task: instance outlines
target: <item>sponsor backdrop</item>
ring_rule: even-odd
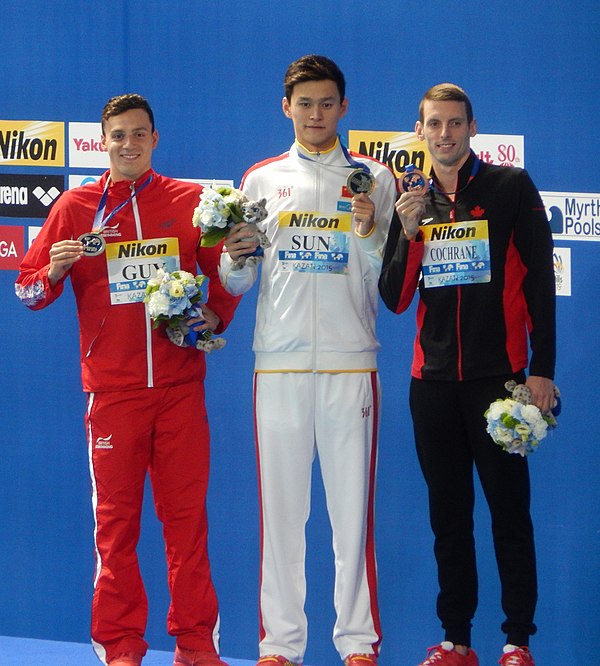
[[[486,4],[429,2],[418,6],[395,2],[231,2],[220,8],[202,2],[118,1],[103,4],[31,0],[3,6],[0,24],[2,100],[0,107],[0,383],[1,442],[0,471],[0,634],[87,642],[93,565],[92,522],[74,301],[69,292],[45,312],[31,313],[15,299],[13,285],[20,260],[61,191],[96,179],[109,162],[100,146],[99,113],[109,96],[132,90],[146,95],[153,105],[160,139],[153,164],[163,174],[188,179],[239,181],[248,164],[286,149],[292,140],[291,125],[281,112],[282,78],[287,63],[306,52],[320,52],[335,58],[347,73],[349,111],[341,126],[344,141],[385,161],[400,175],[410,162],[427,169],[429,159],[412,133],[419,98],[430,85],[450,79],[470,92],[481,132],[472,145],[484,160],[527,168],[542,193],[554,233],[559,335],[558,382],[565,400],[559,428],[530,459],[540,578],[539,633],[532,646],[541,666],[593,664],[600,635],[600,485],[598,481],[598,337],[600,310],[596,296],[600,262],[600,182],[596,166],[600,59],[597,38],[600,20],[595,0],[552,4],[529,0],[517,6],[510,0]],[[377,526],[384,666],[418,663],[425,647],[442,639],[435,614],[436,581],[424,486],[417,466],[407,406],[407,390],[415,311],[397,317],[382,309],[378,325],[383,346],[380,360],[384,397],[380,445]],[[256,483],[251,416],[252,329],[256,293],[247,294],[227,335],[228,347],[210,356],[207,386],[213,445],[210,503],[212,563],[221,603],[222,651],[227,656],[251,659],[256,656],[258,547]],[[330,641],[333,620],[331,540],[317,468],[312,513],[307,529],[309,646],[305,663],[324,666],[338,663]],[[502,642],[499,594],[487,512],[479,493],[476,520],[480,574],[480,607],[474,624],[474,643],[484,663],[496,663]],[[164,633],[167,599],[163,547],[148,491],[139,553],[151,603],[147,637],[154,649],[170,649],[174,641]]]

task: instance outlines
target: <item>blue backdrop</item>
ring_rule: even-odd
[[[235,184],[251,163],[286,149],[293,139],[291,124],[281,113],[282,79],[287,64],[304,53],[319,52],[334,58],[346,73],[350,107],[341,129],[412,130],[421,94],[432,84],[449,80],[464,86],[472,98],[481,133],[525,135],[526,166],[541,191],[599,193],[597,120],[600,103],[600,17],[595,0],[559,3],[503,0],[487,3],[322,2],[303,0],[212,3],[188,0],[111,0],[105,3],[30,0],[3,5],[0,21],[0,120],[95,121],[109,96],[136,91],[150,98],[161,137],[153,162],[158,171],[174,177],[234,179]],[[88,638],[93,565],[92,520],[74,302],[70,292],[45,312],[29,313],[13,295],[14,269],[0,271],[1,446],[0,463],[0,634],[86,642]],[[600,266],[597,243],[556,238],[556,245],[572,249],[572,296],[558,297],[559,355],[557,378],[565,399],[559,430],[530,458],[540,577],[539,636],[532,645],[539,664],[593,664],[600,633],[600,535],[597,398],[599,306],[595,297]],[[427,646],[442,640],[435,613],[436,579],[424,488],[414,452],[406,399],[415,312],[396,317],[382,310],[378,324],[383,347],[380,362],[384,394],[379,466],[377,533],[382,622],[385,635],[381,666],[416,664]],[[207,388],[213,455],[209,502],[211,558],[221,605],[223,655],[250,659],[256,657],[258,552],[256,480],[251,415],[252,334],[256,293],[247,294],[227,335],[229,346],[209,357]],[[333,622],[331,537],[316,469],[313,513],[308,528],[308,584],[309,646],[305,663],[322,666],[338,663],[330,639]],[[473,640],[483,663],[496,663],[502,643],[499,592],[486,506],[479,494],[476,521],[481,588]],[[151,605],[147,637],[153,649],[171,649],[173,641],[165,632],[167,597],[162,539],[148,491],[140,553]],[[0,166],[0,173],[84,173],[82,169]],[[4,217],[0,226],[36,225],[42,221]]]

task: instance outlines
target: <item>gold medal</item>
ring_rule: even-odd
[[[372,173],[368,172],[363,169],[354,169],[349,175],[347,179],[347,189],[354,195],[364,194],[369,195],[372,193],[375,187],[375,179]]]

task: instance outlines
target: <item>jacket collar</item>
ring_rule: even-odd
[[[477,174],[481,163],[480,159],[476,155],[471,148],[468,158],[460,168],[458,173],[455,191],[451,192],[444,192],[439,189],[437,179],[434,168],[431,169],[431,173],[434,183],[434,190],[447,195],[452,194],[456,194],[463,191]]]
[[[303,160],[321,163],[336,163],[341,160],[345,161],[339,138],[337,138],[334,144],[330,149],[320,152],[314,152],[309,150],[297,141],[295,141],[289,152]]]
[[[127,180],[123,180],[115,182],[111,181],[109,185],[109,191],[114,192],[118,192],[122,190],[130,190],[132,184],[136,185],[136,189],[146,181],[150,175],[152,176],[152,180],[155,181],[157,174],[153,169],[149,169],[134,181]],[[107,170],[102,176],[99,182],[100,187],[104,190],[106,183],[110,176],[110,170]]]

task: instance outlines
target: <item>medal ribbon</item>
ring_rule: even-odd
[[[337,139],[339,142],[342,150],[345,157],[348,162],[348,167],[340,167],[340,165],[321,165],[323,166],[339,168],[347,168],[360,169],[367,173],[371,173],[370,167],[364,163],[358,161],[353,158],[338,136]],[[303,159],[314,162],[316,161],[302,152],[298,150],[298,155]]]
[[[447,196],[451,196],[459,193],[463,191],[470,183],[477,174],[479,170],[481,162],[480,157],[475,156],[471,172],[466,184],[464,186],[453,192],[445,192],[438,188],[433,178],[430,179],[430,188],[435,190],[437,192]]]
[[[141,184],[137,191],[133,191],[129,197],[118,205],[104,218],[108,195],[108,190],[110,182],[110,175],[108,178],[101,198],[98,205],[94,218],[93,226],[91,232],[96,234],[100,234],[106,226],[110,219],[111,219],[123,208],[139,194],[152,180],[153,174],[149,174],[145,181]]]

